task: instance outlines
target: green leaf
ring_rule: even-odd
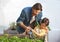
[[[49,26],[47,26],[50,32],[50,30],[51,30]]]

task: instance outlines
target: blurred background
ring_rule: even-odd
[[[12,22],[16,22],[17,18],[19,17],[21,12],[24,7],[30,7],[34,4],[38,2],[42,4],[43,8],[43,17],[42,18],[46,17],[49,18],[50,21],[50,25],[49,25],[51,29],[51,30],[48,35],[48,41],[51,42],[60,42],[60,35],[59,37],[60,33],[59,35],[60,31],[60,0],[0,0],[0,34],[3,34],[3,30],[4,30],[8,28],[10,23]]]

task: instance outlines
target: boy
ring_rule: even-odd
[[[33,38],[33,36],[37,38],[43,38],[48,32],[48,27],[47,27],[49,24],[49,19],[47,18],[43,18],[40,23],[40,25],[38,25],[33,29],[30,30],[32,31],[26,31],[28,35],[29,34],[30,34],[30,38]]]

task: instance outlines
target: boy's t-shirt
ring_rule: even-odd
[[[44,37],[46,34],[46,29],[40,29],[39,27],[35,27],[34,30],[39,34],[41,34],[39,35]],[[34,36],[37,37],[39,37],[37,35],[33,33]]]

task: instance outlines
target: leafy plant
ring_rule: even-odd
[[[17,29],[16,28],[16,24],[17,23],[13,22],[10,24],[10,28],[13,30]]]
[[[9,38],[8,39],[7,35],[3,35],[5,36],[0,36],[0,42],[44,42],[42,40],[38,39],[30,39],[26,37],[22,38],[16,37],[18,36],[13,36]]]

